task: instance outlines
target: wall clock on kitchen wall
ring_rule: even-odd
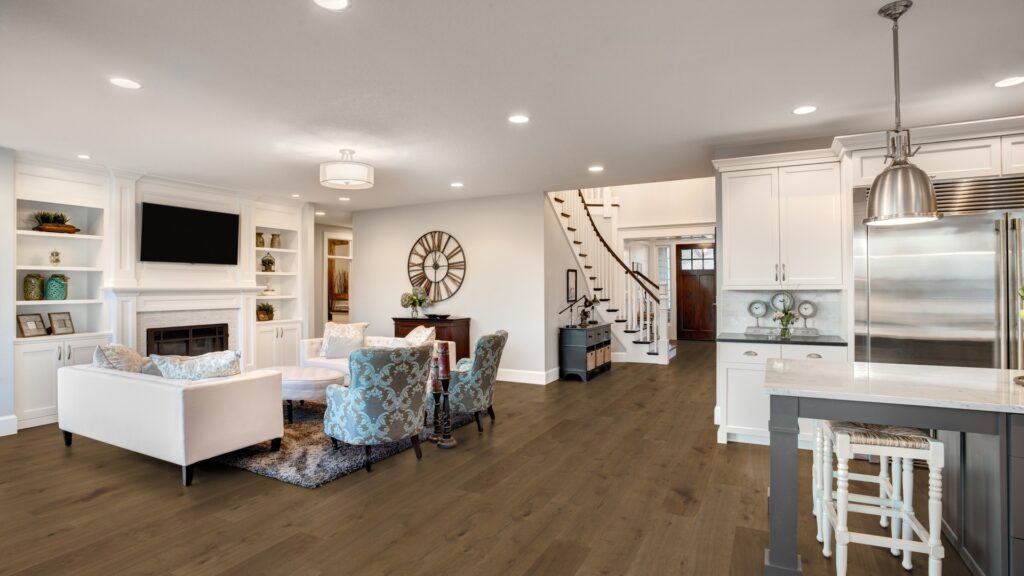
[[[451,234],[441,231],[431,231],[420,237],[414,244],[410,252],[407,266],[409,278],[413,287],[421,287],[432,302],[438,302],[451,298],[460,288],[466,275],[466,257],[461,245]]]

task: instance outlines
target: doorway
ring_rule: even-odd
[[[712,242],[698,244],[678,244],[676,248],[677,274],[677,338],[683,340],[715,340],[715,305],[716,291],[715,246]]]

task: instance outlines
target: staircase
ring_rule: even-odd
[[[612,362],[630,362],[668,364],[675,349],[670,349],[667,337],[667,296],[663,287],[626,265],[599,229],[591,208],[602,202],[600,195],[590,192],[576,191],[548,193],[549,203],[562,224],[563,231],[582,274],[585,288],[581,293],[600,300],[595,310],[599,322],[612,324],[613,344]],[[606,218],[611,208],[610,199],[604,198],[601,218]]]

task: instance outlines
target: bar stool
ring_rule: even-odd
[[[831,557],[831,532],[835,531],[836,549],[836,571],[839,576],[846,575],[848,546],[850,542],[890,548],[892,554],[897,556],[902,552],[902,564],[905,569],[912,569],[911,554],[915,552],[929,554],[928,572],[929,576],[940,576],[944,549],[941,542],[941,477],[944,461],[943,444],[930,438],[925,431],[913,428],[846,422],[826,421],[821,424],[823,452],[819,470],[821,474],[819,516],[823,530],[823,555]],[[849,460],[856,455],[872,455],[892,460],[892,483],[880,483],[880,498],[849,493],[849,481],[873,481],[883,476],[849,474]],[[913,467],[915,459],[927,461],[929,469],[928,530],[917,519],[913,509]],[[891,519],[891,538],[849,531],[847,523],[849,512],[877,515]],[[832,452],[836,457],[836,491],[832,490]]]

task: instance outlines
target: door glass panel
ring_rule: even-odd
[[[692,268],[692,261],[690,260],[681,260],[680,262],[682,271],[683,270],[691,270]]]
[[[702,270],[703,268],[703,261],[701,260],[694,260],[692,269],[695,270]]]
[[[692,254],[693,250],[685,249],[681,251],[681,259],[692,259]]]
[[[703,260],[705,270],[712,270],[715,268],[713,259],[707,259]]]
[[[714,258],[714,248],[707,248],[703,250],[703,255],[705,259],[710,258]]]

